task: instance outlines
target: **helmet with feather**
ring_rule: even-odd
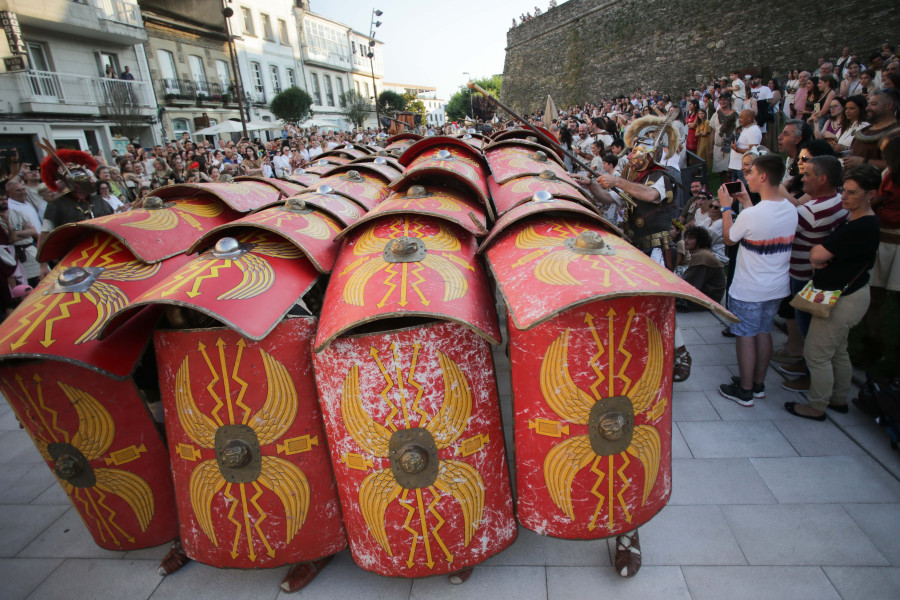
[[[64,149],[56,150],[46,138],[39,145],[47,154],[41,164],[41,179],[52,192],[60,192],[63,187],[77,195],[90,196],[93,192],[96,181],[93,174],[99,165],[91,155],[83,151]]]

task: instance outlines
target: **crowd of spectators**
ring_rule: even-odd
[[[530,12],[522,13],[519,18],[518,23],[515,17],[513,17],[512,22],[512,28],[516,27],[520,24],[530,21],[534,18],[539,17],[542,13],[541,8],[535,5],[533,14]],[[548,11],[558,6],[556,0],[550,0],[548,7]]]

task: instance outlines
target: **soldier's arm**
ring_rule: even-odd
[[[633,182],[622,178],[606,175],[602,175],[598,180],[599,185],[606,189],[613,187],[620,189],[636,200],[657,204],[662,200],[659,191],[652,186],[645,185],[641,183]]]

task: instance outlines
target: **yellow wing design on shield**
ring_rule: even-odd
[[[350,436],[363,450],[375,456],[384,457],[388,456],[391,433],[386,427],[374,421],[363,408],[359,383],[359,365],[354,365],[345,379],[341,396],[341,407],[345,425]]]
[[[385,514],[387,506],[400,494],[401,488],[396,482],[390,469],[383,469],[368,475],[362,482],[359,489],[359,501],[362,514],[370,532],[389,556],[393,556],[387,537],[385,526]]]
[[[582,285],[581,281],[573,277],[568,271],[567,267],[577,255],[568,251],[564,250],[550,253],[539,260],[535,266],[534,271],[535,278],[544,283],[551,285]]]
[[[247,253],[232,262],[243,272],[242,280],[238,285],[218,296],[217,300],[239,300],[248,299],[264,293],[270,289],[274,283],[275,277],[274,269],[266,260],[252,253]]]
[[[464,431],[471,413],[473,401],[470,387],[463,373],[457,364],[444,354],[438,351],[438,356],[442,374],[444,387],[444,398],[439,412],[428,424],[426,428],[434,437],[438,449],[446,448],[456,440]]]
[[[214,217],[220,215],[224,210],[224,204],[220,202],[208,202],[198,203],[187,201],[181,201],[176,204],[174,210],[188,213],[196,216],[207,217]]]
[[[388,240],[374,235],[375,226],[371,226],[366,229],[353,246],[353,254],[358,256],[370,254],[377,252],[381,252]]]
[[[146,531],[154,512],[154,500],[152,490],[145,480],[133,473],[119,469],[111,469],[101,468],[94,471],[96,479],[96,487],[120,497],[129,505],[136,515],[141,531]]]
[[[427,250],[436,251],[440,251],[455,252],[461,250],[461,245],[459,239],[451,233],[448,228],[441,224],[438,231],[435,235],[422,238]]]
[[[199,525],[209,538],[214,546],[218,546],[211,513],[213,498],[226,483],[220,472],[216,460],[207,460],[202,462],[192,471],[189,483],[191,504]]]
[[[165,209],[151,210],[143,209],[146,213],[146,218],[140,221],[136,221],[124,224],[125,227],[129,227],[146,230],[155,231],[167,231],[176,228],[179,220],[176,213],[170,209]]]
[[[540,379],[541,390],[546,402],[555,413],[567,421],[580,424],[587,424],[594,401],[588,394],[576,386],[568,370],[568,348],[571,329],[568,328],[553,341],[549,347],[541,364]]]
[[[468,287],[467,281],[458,267],[454,265],[448,260],[436,254],[428,253],[422,261],[423,264],[436,271],[441,277],[445,284],[443,300],[446,302],[458,299],[462,297],[466,294]]]
[[[307,479],[303,472],[295,465],[282,458],[271,456],[263,456],[259,478],[260,483],[272,490],[280,499],[285,510],[286,542],[290,542],[305,522],[310,502],[310,487]]]
[[[654,485],[657,477],[660,460],[661,446],[660,435],[653,426],[643,425],[635,426],[631,444],[627,449],[628,453],[639,459],[643,466],[645,472],[644,477],[643,503],[646,503],[648,496]]]
[[[79,418],[78,430],[72,439],[71,444],[81,452],[87,460],[95,460],[105,453],[114,440],[115,428],[113,420],[109,412],[90,394],[61,382],[57,382],[59,386],[75,408]]]
[[[101,280],[120,281],[131,281],[144,280],[155,276],[159,271],[161,267],[161,263],[147,264],[137,261],[130,261],[118,265],[106,268],[100,277]]]
[[[522,230],[517,236],[515,242],[516,247],[522,249],[545,248],[550,248],[563,245],[565,240],[563,238],[546,236],[539,234],[535,231],[533,226],[529,225]]]
[[[549,450],[544,461],[544,474],[545,482],[552,500],[571,520],[575,521],[574,509],[572,504],[571,493],[572,483],[577,473],[589,464],[596,456],[591,447],[588,435],[578,435],[558,444]]]
[[[260,350],[266,374],[268,389],[265,403],[255,415],[251,424],[252,429],[256,432],[261,445],[270,444],[284,435],[293,423],[296,416],[298,396],[295,387],[287,370],[284,365],[264,351]]]
[[[214,448],[216,423],[200,411],[196,405],[192,393],[188,359],[186,356],[176,375],[175,399],[178,418],[185,432],[192,441],[203,448]]]
[[[364,296],[365,287],[371,277],[387,264],[379,257],[363,263],[348,279],[342,294],[344,302],[356,306],[364,306],[365,301]]]
[[[305,227],[296,230],[296,232],[319,240],[328,240],[333,236],[329,228],[328,223],[315,213],[312,213],[304,216],[307,224]]]
[[[296,259],[304,256],[303,252],[291,243],[279,241],[271,241],[267,240],[256,242],[253,248],[253,253],[277,258],[290,259]],[[241,259],[245,259],[254,254],[245,254]]]
[[[434,487],[446,494],[450,495],[459,503],[464,519],[465,545],[468,546],[475,532],[478,528],[483,514],[485,485],[481,477],[475,468],[466,463],[454,460],[442,460],[440,464],[440,471]]]
[[[659,393],[660,383],[662,378],[663,358],[663,347],[661,335],[658,328],[651,320],[647,318],[648,340],[648,351],[646,367],[641,377],[628,394],[634,406],[634,414],[641,414],[647,410]]]
[[[84,293],[84,297],[94,304],[96,309],[96,318],[89,328],[76,340],[75,344],[85,343],[96,339],[103,324],[108,320],[111,315],[125,307],[129,301],[126,295],[117,287],[98,280],[93,283],[88,291]]]

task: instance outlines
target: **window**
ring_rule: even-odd
[[[166,50],[158,50],[158,57],[160,70],[164,84],[165,90],[167,94],[179,94],[180,91],[173,54]]]
[[[368,82],[365,82],[364,85],[365,93],[365,97],[368,98],[370,97],[369,85]]]
[[[217,77],[223,89],[223,92],[226,92],[231,84],[227,62],[217,58],[216,63]]]
[[[293,69],[286,69],[288,83],[290,87],[296,87],[296,82],[295,73]]]
[[[324,75],[325,91],[327,102],[329,106],[335,106],[332,85],[331,77],[328,75]]]
[[[306,22],[307,44],[312,48],[332,54],[341,60],[344,60],[348,53],[345,34],[314,21],[308,20]]]
[[[343,81],[339,76],[336,80],[337,84],[338,94],[338,101],[340,102],[344,95],[345,94]]]
[[[243,19],[243,28],[244,34],[251,36],[256,36],[251,12],[249,8],[241,7],[241,11]]]
[[[359,81],[356,81],[356,90],[358,94],[362,95],[361,85]]]
[[[264,39],[271,41],[275,41],[270,19],[269,15],[260,13],[263,30],[263,35]]]
[[[192,78],[196,86],[198,93],[208,94],[209,92],[204,68],[201,57],[194,55],[189,55],[188,57],[189,65],[191,70]]]
[[[289,41],[287,25],[285,20],[281,19],[278,20],[280,39],[281,43],[285,45],[289,45]]]
[[[273,90],[276,94],[281,92],[281,86],[280,79],[279,70],[278,66],[274,65],[270,65],[270,72],[271,82]]]
[[[321,93],[318,78],[316,73],[310,73],[313,95],[314,100],[316,105],[322,105]]]
[[[261,72],[261,68],[259,63],[255,62],[251,62],[251,69],[252,73],[255,92],[258,94],[264,94],[265,89]]]
[[[178,118],[173,120],[173,137],[176,139],[180,139],[183,133],[191,134],[189,119]]]

